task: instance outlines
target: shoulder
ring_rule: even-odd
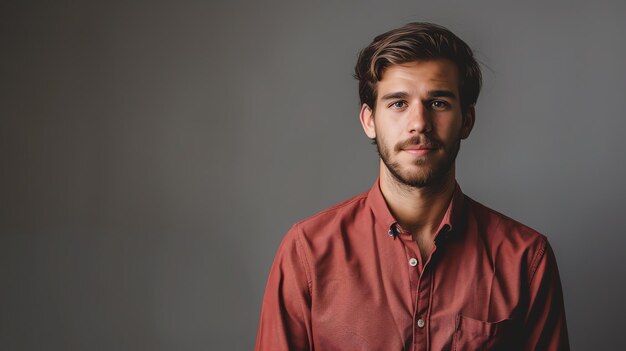
[[[335,204],[313,215],[299,221],[292,226],[308,235],[329,229],[335,227],[340,226],[347,221],[354,221],[367,207],[366,203],[368,192],[365,192]]]
[[[469,232],[475,232],[488,247],[489,251],[495,256],[511,259],[515,257],[522,260],[531,272],[536,265],[550,248],[547,237],[531,227],[486,206],[466,196],[466,200],[468,205],[468,215],[467,224],[469,227]]]
[[[353,231],[346,228],[352,228],[355,222],[363,221],[367,222],[366,218],[370,216],[371,212],[367,203],[368,192],[364,192],[335,204],[313,215],[294,223],[285,236],[284,241],[297,243],[299,245],[320,247],[324,247],[333,241],[346,239],[340,234]]]

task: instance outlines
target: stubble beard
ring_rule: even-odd
[[[397,182],[413,188],[425,188],[439,183],[445,180],[447,175],[451,170],[460,149],[460,136],[451,149],[447,149],[440,143],[437,144],[444,150],[444,157],[431,166],[428,165],[429,161],[424,158],[419,158],[414,161],[414,165],[420,168],[415,171],[404,170],[399,162],[392,160],[392,152],[397,155],[401,148],[399,144],[395,146],[394,150],[390,150],[386,145],[382,139],[379,142],[378,135],[373,141],[377,148],[378,153],[381,159],[390,173]],[[411,144],[418,144],[416,142]]]

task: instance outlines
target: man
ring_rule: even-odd
[[[569,350],[561,286],[554,255],[545,237],[532,229],[486,207],[464,195],[455,179],[455,160],[462,140],[469,136],[475,121],[475,107],[481,84],[481,73],[470,48],[450,31],[440,26],[427,23],[411,23],[378,36],[361,52],[355,69],[361,103],[360,120],[366,135],[376,143],[380,157],[380,176],[370,190],[294,225],[281,243],[270,273],[264,297],[256,345],[259,350]]]

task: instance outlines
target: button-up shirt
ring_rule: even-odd
[[[265,290],[255,350],[386,350],[569,350],[562,292],[555,257],[545,236],[528,227],[478,203],[462,193],[458,184],[434,239],[434,249],[426,262],[422,262],[418,246],[410,234],[401,228],[390,212],[377,181],[369,191],[345,201],[294,225],[285,236],[275,257]]]

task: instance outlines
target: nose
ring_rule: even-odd
[[[428,109],[421,103],[413,105],[412,109],[409,111],[408,118],[408,129],[411,134],[423,134],[431,131],[432,127],[431,120]]]

